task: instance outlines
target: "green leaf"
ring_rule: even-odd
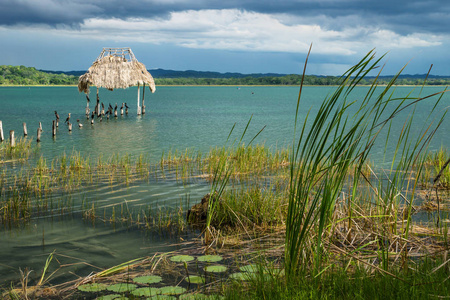
[[[246,272],[251,272],[253,273],[258,272],[259,269],[257,265],[256,264],[252,264],[250,265],[246,265],[239,268],[241,270],[239,271]]]
[[[158,288],[150,287],[147,287],[143,288],[139,288],[133,291],[132,294],[135,296],[147,296],[147,297],[156,295],[161,294],[161,290]]]
[[[167,286],[160,288],[160,290],[161,294],[168,295],[174,295],[181,294],[187,291],[186,290],[186,289],[182,287],[178,286]]]
[[[192,275],[187,277],[186,276],[185,281],[186,281],[190,283],[198,284],[206,282],[205,281],[205,279],[203,277],[194,275]]]
[[[197,258],[198,261],[203,262],[217,262],[222,260],[223,258],[221,256],[215,255],[205,255]]]
[[[177,255],[170,258],[170,260],[174,262],[188,262],[194,260],[194,257],[189,255]]]
[[[106,289],[109,291],[115,292],[119,293],[130,292],[136,289],[137,287],[136,285],[127,283],[119,283],[107,287]]]
[[[137,277],[133,278],[133,281],[137,283],[146,284],[158,283],[162,281],[162,277],[154,275],[147,275],[149,276],[145,276]]]
[[[105,290],[107,287],[107,285],[99,283],[93,283],[89,284],[86,284],[78,286],[78,290],[86,292],[97,292]]]
[[[220,265],[212,265],[214,266],[209,266],[205,267],[205,271],[210,272],[218,273],[225,272],[227,269],[227,267]]]

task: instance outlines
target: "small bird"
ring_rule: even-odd
[[[79,128],[82,128],[83,126],[83,124],[81,124],[79,119],[77,119],[77,121]]]
[[[125,104],[125,108],[128,109],[129,108],[126,102]]]
[[[70,116],[71,118],[71,113],[68,113],[68,117],[66,119],[65,123],[69,124]]]
[[[54,111],[56,119],[58,122],[60,118],[56,110]]]

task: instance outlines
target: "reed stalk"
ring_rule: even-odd
[[[377,59],[371,50],[363,59],[342,76],[341,83],[331,95],[324,100],[315,116],[308,115],[301,124],[298,118],[301,105],[302,83],[299,93],[294,124],[295,129],[293,145],[290,158],[289,202],[286,225],[285,254],[285,265],[287,277],[294,278],[301,273],[312,268],[313,276],[319,276],[323,271],[322,263],[327,257],[327,246],[323,238],[331,234],[332,222],[336,209],[336,204],[347,188],[345,184],[349,176],[353,176],[351,191],[348,195],[348,225],[347,229],[350,234],[352,221],[352,203],[355,203],[359,184],[363,178],[362,174],[372,148],[381,132],[391,129],[391,121],[400,112],[408,108],[412,110],[398,136],[397,147],[392,159],[391,169],[387,177],[392,180],[386,186],[380,186],[381,190],[377,196],[382,202],[376,204],[380,207],[379,215],[387,216],[380,224],[391,224],[392,220],[398,220],[395,211],[398,200],[398,191],[403,189],[404,185],[417,187],[418,177],[411,181],[406,178],[414,164],[420,173],[421,168],[420,153],[425,150],[436,130],[442,122],[443,116],[437,119],[436,124],[430,125],[416,138],[410,136],[410,130],[413,123],[414,105],[421,101],[429,100],[433,96],[442,96],[443,92],[422,97],[403,96],[394,97],[393,87],[401,71],[384,87],[378,86],[376,77],[364,98],[358,101],[351,100],[352,91],[359,82],[379,65],[383,56]],[[390,235],[386,231],[379,239],[383,262],[388,262],[389,248],[383,248],[383,240]],[[410,223],[407,222],[403,237],[407,238]],[[410,213],[413,197],[411,196],[408,209]],[[303,77],[308,60],[307,57]],[[299,127],[300,133],[296,135]]]

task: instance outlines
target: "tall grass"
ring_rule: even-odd
[[[430,100],[435,102],[432,112],[441,98],[431,100],[430,98],[439,94],[415,97],[409,96],[394,98],[394,85],[401,71],[385,87],[379,87],[375,78],[363,99],[356,101],[349,100],[355,86],[369,73],[377,68],[383,57],[376,59],[372,50],[359,62],[342,76],[341,83],[332,94],[324,100],[315,116],[308,115],[302,123],[298,119],[301,103],[302,85],[300,86],[295,119],[295,131],[300,130],[299,134],[295,133],[290,162],[290,181],[289,204],[287,213],[285,247],[285,264],[287,277],[292,278],[306,270],[312,269],[314,276],[318,276],[331,265],[322,265],[328,254],[324,240],[335,226],[333,217],[338,200],[345,194],[349,206],[346,229],[350,234],[352,223],[352,207],[357,201],[357,192],[360,181],[365,179],[362,174],[370,153],[381,132],[387,131],[387,138],[392,138],[394,131],[391,127],[391,121],[400,112],[407,109],[411,111],[397,137],[397,146],[393,154],[391,168],[387,175],[387,184],[378,184],[379,189],[374,189],[378,214],[382,216],[379,225],[385,227],[385,236],[377,237],[382,252],[389,253],[389,249],[382,249],[384,238],[389,238],[388,231],[396,230],[396,226],[388,226],[397,220],[399,194],[406,185],[414,189],[418,181],[418,176],[412,179],[408,177],[414,165],[420,174],[422,161],[419,154],[425,150],[436,129],[440,126],[443,117],[437,119],[434,125],[427,125],[419,136],[413,138],[410,134],[414,113],[414,105],[421,101]],[[414,192],[409,194],[409,200],[402,199],[409,204],[405,219],[409,221],[402,229],[404,238],[408,238],[409,223]],[[354,174],[351,186],[344,186],[350,174]],[[388,261],[388,256],[381,256],[384,262]],[[357,113],[350,113],[350,106]]]

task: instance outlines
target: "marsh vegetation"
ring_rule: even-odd
[[[16,300],[34,295],[39,298],[87,298],[112,299],[117,296],[132,300],[141,297],[171,297],[199,299],[205,297],[235,299],[283,299],[368,297],[379,298],[445,298],[449,292],[450,267],[448,253],[449,198],[448,194],[450,175],[447,165],[449,154],[445,148],[431,152],[427,148],[433,136],[445,120],[445,112],[433,111],[446,91],[430,95],[396,97],[393,92],[398,76],[382,87],[374,79],[363,100],[349,101],[352,90],[382,62],[371,52],[340,78],[340,86],[321,103],[317,113],[295,121],[295,131],[290,149],[280,149],[252,144],[253,136],[244,144],[247,129],[251,124],[251,117],[240,139],[226,143],[205,153],[188,150],[163,153],[158,163],[151,163],[144,155],[100,157],[94,160],[76,153],[61,156],[49,161],[37,156],[32,167],[26,160],[34,153],[27,140],[22,140],[14,151],[1,144],[0,153],[2,159],[0,218],[3,227],[19,226],[36,215],[57,215],[75,211],[82,214],[85,219],[113,224],[121,222],[147,230],[177,234],[187,231],[194,231],[197,237],[179,243],[179,251],[136,259],[73,281],[48,286],[43,279],[28,287],[26,272],[4,295]],[[100,206],[96,203],[84,203],[78,208],[64,197],[75,190],[87,188],[92,185],[131,185],[144,181],[188,183],[199,182],[211,188],[205,222],[196,227],[186,221],[186,210],[198,201],[167,210],[139,206],[131,208],[126,204]],[[412,134],[411,127],[419,122],[413,117],[417,104],[429,101],[430,116],[417,133]],[[374,146],[387,145],[388,140],[395,141],[395,152],[386,154],[387,163],[369,161]],[[392,121],[404,110],[408,111],[401,128],[393,128]],[[301,108],[302,82],[296,109]]]

